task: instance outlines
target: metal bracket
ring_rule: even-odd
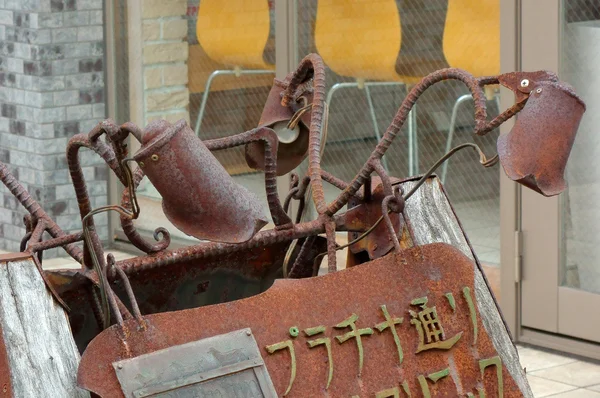
[[[515,238],[515,248],[514,267],[514,271],[515,283],[520,283],[522,279],[522,231],[518,230],[520,231],[515,231],[514,240]]]

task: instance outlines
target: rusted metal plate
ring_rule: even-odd
[[[244,329],[157,351],[134,358],[122,360],[113,364],[116,373],[125,396],[139,398],[152,396],[157,397],[236,397],[277,398],[276,393],[255,340],[250,329]]]
[[[251,298],[203,308],[147,316],[145,328],[130,320],[121,330],[117,325],[109,328],[92,341],[83,355],[78,374],[78,385],[105,397],[123,396],[113,366],[114,362],[244,328],[251,328],[279,396],[302,397],[332,396],[339,397],[397,397],[408,391],[414,396],[483,396],[519,397],[523,395],[502,361],[481,321],[474,293],[474,263],[450,245],[436,243],[406,250],[336,273],[314,278],[294,280],[279,280],[267,292]]]
[[[262,205],[256,196],[240,185],[236,183],[214,156],[196,136],[184,120],[180,121],[173,125],[164,120],[158,120],[147,126],[142,136],[143,147],[134,155],[135,159],[163,198],[162,204],[166,217],[180,230],[199,239],[221,242],[237,243],[247,241],[269,222]]]
[[[128,276],[142,313],[149,314],[193,308],[232,301],[256,295],[268,289],[276,278],[281,277],[284,258],[289,246],[289,241],[271,245],[247,249],[240,252],[227,253],[198,260],[181,260],[164,267],[156,267],[142,269]],[[76,270],[50,270],[45,273],[71,309],[69,316],[72,332],[79,349],[82,353],[88,343],[101,331],[93,311],[90,290],[91,282]],[[318,237],[305,256],[305,260],[299,267],[312,271],[315,256],[326,251],[326,239]],[[118,281],[113,281],[110,285],[123,302],[128,303],[127,295]],[[292,261],[301,249],[297,245]],[[304,274],[300,277],[310,276]]]
[[[507,175],[512,179],[546,196],[552,196],[561,193],[566,187],[564,176],[566,165],[580,121],[585,110],[585,105],[569,86],[552,80],[544,81],[536,81],[532,79],[522,79],[521,84],[527,86],[529,97],[514,126],[508,134],[499,136],[497,147],[500,161]],[[517,97],[524,94],[517,93]]]

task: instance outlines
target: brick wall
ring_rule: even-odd
[[[142,23],[144,94],[144,113],[145,123],[162,118],[172,122],[182,119],[190,120],[188,109],[189,102],[188,77],[188,45],[187,41],[188,29],[186,16],[187,4],[186,0],[142,0]]]
[[[69,231],[82,229],[77,206],[66,163],[65,152],[68,139],[76,133],[87,132],[105,117],[103,18],[103,0],[0,0],[0,161],[5,162],[34,197],[62,228]],[[20,238],[24,235],[22,220],[23,210],[4,186],[0,184],[0,249],[18,250]],[[107,200],[107,171],[102,161],[92,153],[83,150],[81,160],[93,207],[105,205]],[[97,228],[103,240],[108,237],[107,216],[96,217]],[[58,248],[47,252],[46,256],[53,256],[59,253]]]

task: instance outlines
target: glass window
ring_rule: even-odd
[[[600,107],[600,78],[598,74],[598,59],[600,52],[598,45],[600,38],[600,5],[593,1],[563,1],[563,23],[561,47],[561,78],[574,86],[575,90],[585,101],[587,109],[583,116],[567,167],[568,190],[563,197],[563,259],[559,277],[561,285],[600,294],[600,240],[598,230],[600,223],[600,209],[596,195],[600,190],[600,170],[596,165],[597,154],[600,149],[600,141],[598,134]]]

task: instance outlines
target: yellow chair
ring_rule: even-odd
[[[268,0],[201,0],[198,13],[198,17],[196,29],[198,41],[208,57],[217,62],[231,67],[231,69],[217,70],[213,71],[207,80],[203,95],[195,129],[196,134],[199,134],[211,85],[214,78],[220,75],[234,75],[238,77],[242,75],[263,74],[274,74],[274,65],[265,62],[263,55],[269,36],[270,24],[270,18]]]
[[[370,87],[384,85],[399,85],[405,87],[420,80],[420,76],[407,76],[398,72],[397,58],[400,52],[402,36],[400,14],[395,0],[318,0],[315,31],[315,42],[317,50],[329,68],[337,74],[355,78],[357,82],[337,83],[329,90],[326,101],[330,105],[334,93],[341,88],[352,87],[364,89],[377,139],[381,140],[371,94]],[[416,135],[416,107],[409,116],[409,172],[412,176],[417,173],[418,157]]]
[[[500,74],[500,0],[448,0],[448,7],[444,29],[443,46],[444,55],[450,66],[467,70],[476,77],[495,75]],[[466,101],[472,100],[472,96],[468,94],[458,98],[453,108],[446,144],[446,152],[450,151],[455,128],[457,113],[460,105]],[[447,172],[448,162],[444,162],[440,180],[445,181]],[[499,108],[499,97],[497,92],[493,95]]]

